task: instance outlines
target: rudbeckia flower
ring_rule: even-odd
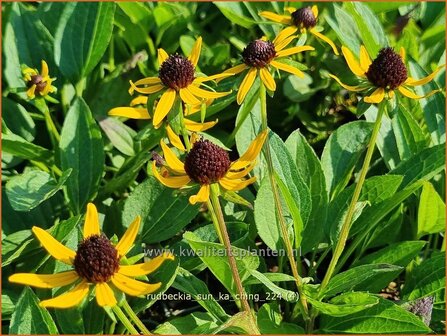
[[[56,79],[54,78],[50,78],[49,74],[48,65],[43,59],[41,62],[41,70],[40,74],[36,69],[34,69],[27,67],[22,70],[23,78],[29,90],[26,91],[28,98],[32,99],[34,98],[37,93],[41,96],[45,96],[49,93],[55,92],[56,88],[50,84]]]
[[[368,96],[364,97],[364,101],[368,103],[379,103],[386,97],[393,98],[396,90],[406,97],[413,99],[420,99],[432,95],[440,90],[435,90],[423,96],[416,95],[409,87],[423,85],[433,80],[436,75],[443,66],[440,67],[429,75],[421,79],[415,79],[408,76],[407,69],[405,65],[405,51],[402,47],[399,55],[391,47],[382,48],[379,52],[376,58],[372,61],[365,47],[360,46],[360,62],[358,62],[350,50],[343,46],[342,52],[350,69],[356,76],[360,77],[360,82],[358,86],[352,86],[342,83],[340,79],[334,75],[329,75],[334,79],[344,88],[349,91],[359,91],[372,90]]]
[[[148,98],[147,96],[139,96],[132,100],[129,107],[118,107],[111,109],[107,114],[111,116],[119,116],[134,119],[149,120],[151,117],[146,107]],[[201,123],[185,118],[183,118],[186,130],[190,132],[201,132],[212,128],[218,121],[214,121]],[[179,136],[174,132],[169,123],[166,123],[165,127],[167,135],[171,143],[177,148],[182,151],[186,150]],[[189,115],[199,111],[201,107],[195,106],[190,109],[189,113],[184,114]],[[144,105],[145,107],[138,107],[138,105]],[[157,126],[160,127],[163,121]],[[206,103],[211,102],[209,99]]]
[[[256,137],[247,150],[238,160],[231,162],[229,158],[228,152],[208,140],[198,139],[190,141],[193,143],[192,149],[185,156],[184,162],[180,161],[171,149],[162,141],[160,143],[166,164],[159,173],[157,166],[156,161],[152,161],[152,169],[155,177],[164,185],[171,188],[181,188],[194,185],[200,185],[200,189],[196,195],[190,196],[189,200],[192,205],[198,202],[208,202],[210,193],[210,185],[217,182],[223,190],[234,191],[238,191],[243,189],[255,181],[256,177],[246,178],[254,167],[256,159],[260,152],[267,135],[267,131],[263,131]]]
[[[131,296],[139,296],[151,293],[159,289],[162,283],[151,284],[136,280],[130,277],[144,276],[154,271],[166,260],[171,260],[175,258],[170,254],[163,254],[148,262],[132,265],[121,265],[120,261],[132,247],[140,226],[140,216],[133,221],[120,241],[115,245],[100,232],[97,208],[90,202],[87,207],[87,212],[83,232],[84,239],[79,244],[76,252],[64,246],[43,229],[33,226],[32,231],[45,249],[57,260],[74,267],[73,270],[52,274],[17,273],[9,277],[10,282],[47,289],[66,286],[78,282],[73,288],[54,298],[39,302],[41,307],[68,308],[78,305],[87,295],[91,284],[95,289],[96,302],[101,306],[115,306],[117,302],[111,286]]]
[[[268,90],[272,91],[276,91],[276,84],[274,79],[270,72],[269,67],[271,67],[288,72],[302,78],[305,76],[302,71],[290,65],[281,62],[280,58],[299,53],[305,51],[314,50],[314,48],[309,46],[298,46],[285,49],[292,41],[296,36],[291,35],[297,30],[293,27],[289,27],[280,32],[272,42],[264,39],[260,39],[250,42],[242,52],[242,56],[244,63],[224,71],[223,74],[237,74],[249,69],[243,80],[238,91],[237,98],[237,103],[241,104],[249,91],[258,75]]]
[[[330,45],[336,55],[339,54],[338,50],[333,41],[324,35],[317,31],[318,7],[315,5],[311,7],[305,7],[297,9],[291,7],[285,8],[288,14],[284,15],[280,15],[272,12],[266,11],[261,12],[260,15],[269,20],[287,25],[296,27],[296,29],[300,29],[302,33],[309,31],[313,35],[318,38]]]
[[[192,106],[200,105],[203,99],[213,99],[223,97],[232,92],[214,92],[205,90],[199,87],[205,82],[213,80],[231,75],[232,74],[217,74],[212,76],[200,77],[195,77],[195,69],[200,55],[202,40],[199,36],[193,47],[191,55],[187,58],[178,54],[168,55],[162,48],[158,49],[159,73],[159,77],[149,77],[138,80],[134,83],[130,81],[131,87],[128,92],[133,95],[134,91],[144,94],[153,94],[164,90],[153,115],[153,121],[154,127],[158,128],[173,106],[177,96],[186,104]]]

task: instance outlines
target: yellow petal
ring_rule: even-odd
[[[293,35],[288,37],[282,41],[274,47],[276,52],[279,52],[289,45],[297,36],[295,35]]]
[[[116,299],[112,290],[107,283],[103,282],[104,283],[97,283],[95,287],[95,294],[98,305],[102,307],[107,306],[112,307],[116,305],[117,303]]]
[[[391,99],[393,99],[395,95],[395,92],[393,91],[388,91],[388,97]]]
[[[193,84],[188,86],[189,91],[196,96],[203,98],[208,98],[206,99],[213,98],[218,98],[223,97],[231,93],[231,91],[227,92],[216,92],[208,91],[204,90]]]
[[[362,69],[350,50],[342,45],[342,52],[345,58],[350,69],[354,74],[358,76],[363,77],[365,76],[365,72]]]
[[[294,47],[282,50],[277,53],[277,57],[283,57],[298,53],[305,51],[310,51],[315,50],[313,47],[309,46],[296,46],[298,47]]]
[[[254,168],[256,161],[252,161],[248,166],[241,170],[237,171],[233,171],[232,168],[226,173],[226,177],[230,178],[231,179],[239,179],[244,177]]]
[[[172,129],[168,124],[165,128],[166,129],[168,138],[171,144],[178,149],[184,152],[186,150],[180,138]]]
[[[193,132],[199,132],[207,130],[213,127],[218,121],[219,120],[208,122],[203,123],[195,122],[193,121],[188,119],[184,119],[184,123],[187,130]]]
[[[9,277],[9,282],[41,288],[46,288],[46,289],[65,286],[71,284],[79,278],[78,274],[74,271],[69,271],[55,274],[40,274],[24,273],[20,273],[14,274]]]
[[[33,99],[35,96],[35,92],[36,86],[34,83],[26,92],[27,96],[31,99]]]
[[[190,196],[189,201],[193,205],[199,202],[200,203],[207,202],[209,199],[210,190],[210,186],[208,185],[201,185],[201,186],[197,195],[194,195]]]
[[[406,80],[405,85],[415,86],[422,85],[423,85],[433,80],[434,78],[437,74],[445,65],[438,67],[436,70],[429,75],[423,78],[418,80],[411,78],[411,77]]]
[[[260,77],[262,81],[268,90],[273,91],[277,90],[276,89],[276,83],[269,71],[265,68],[261,68],[260,71]]]
[[[172,89],[169,89],[164,92],[159,101],[156,107],[153,118],[153,125],[155,126],[160,124],[161,122],[166,116],[170,111],[174,103],[176,96],[176,91]]]
[[[297,30],[298,29],[294,26],[290,26],[284,29],[280,32],[278,34],[273,41],[273,43],[275,46],[279,44],[285,39],[296,32]]]
[[[329,75],[329,76],[337,81],[341,86],[347,90],[356,92],[364,90],[364,88],[359,86],[353,86],[347,85],[341,82],[341,81],[337,76],[330,74]]]
[[[256,177],[252,177],[252,178],[246,180],[236,179],[232,179],[225,177],[221,179],[220,178],[219,183],[220,185],[227,190],[236,191],[237,191],[241,190],[245,188],[256,181]]]
[[[420,96],[416,94],[410,90],[402,86],[401,86],[397,88],[399,92],[403,94],[405,96],[412,99],[420,99],[424,97],[425,96]]]
[[[403,62],[405,62],[406,57],[406,53],[404,48],[402,46],[399,51],[399,53],[401,57]]]
[[[269,20],[280,23],[289,25],[292,23],[290,15],[289,16],[283,15],[279,15],[275,13],[267,11],[263,11],[259,13],[259,15]]]
[[[361,45],[360,50],[360,65],[364,73],[366,73],[368,70],[372,62],[366,49],[363,45]]]
[[[52,299],[41,301],[39,305],[46,308],[70,308],[75,306],[82,302],[82,301],[87,295],[89,291],[89,284],[85,281],[83,281],[75,287],[69,291]]]
[[[181,175],[186,174],[186,173],[184,169],[184,165],[177,157],[169,147],[161,140],[160,145],[163,151],[164,157],[164,158],[170,169],[176,173]]]
[[[146,96],[138,96],[131,101],[129,105],[131,106],[140,105],[146,105],[148,100],[148,97]]]
[[[304,78],[304,73],[300,70],[290,65],[282,63],[275,61],[271,61],[271,65],[278,69],[288,72],[297,76],[301,78]]]
[[[165,260],[175,260],[174,256],[170,253],[163,253],[163,254],[147,262],[134,265],[121,265],[118,272],[120,274],[133,277],[141,276],[149,274],[155,271],[162,265]]]
[[[224,74],[235,75],[240,73],[249,67],[247,65],[243,63],[226,70],[221,74]],[[223,78],[219,78],[215,81],[218,82]],[[197,79],[196,80],[197,82]]]
[[[117,250],[120,257],[124,256],[130,249],[134,243],[134,242],[139,231],[140,224],[141,220],[141,216],[137,216],[131,224],[130,224],[125,233],[121,238],[118,243],[115,247]]]
[[[83,237],[86,238],[93,235],[100,235],[99,218],[98,213],[96,207],[93,203],[88,203],[87,207],[87,211],[85,219],[83,234]]]
[[[240,106],[244,100],[247,94],[251,88],[256,78],[257,70],[256,68],[250,68],[250,69],[245,76],[241,84],[237,94],[237,102]]]
[[[333,41],[326,36],[324,35],[312,28],[310,31],[313,35],[330,45],[335,55],[339,55],[338,49],[337,48]]]
[[[139,85],[150,85],[161,84],[161,81],[159,77],[147,77],[136,81],[134,84],[138,86]]]
[[[152,170],[155,177],[164,185],[171,188],[180,188],[188,184],[191,180],[188,175],[178,176],[171,176],[165,177],[160,174],[157,169],[155,161],[153,161],[152,166]]]
[[[185,88],[180,89],[179,93],[182,100],[182,101],[191,106],[193,106],[201,104],[201,101],[196,98],[187,87]],[[191,87],[193,87],[193,85],[188,86]]]
[[[114,285],[120,290],[125,293],[132,296],[139,296],[148,294],[153,292],[157,290],[161,287],[161,282],[154,284],[150,284],[135,280],[119,273],[114,274],[111,279],[111,280]]]
[[[250,145],[244,154],[237,160],[232,164],[230,169],[235,170],[243,169],[252,163],[256,159],[260,152],[268,135],[268,131],[264,130],[258,135]]]
[[[123,107],[122,107],[118,107],[111,109],[108,113],[108,115],[113,116],[118,116],[125,117],[133,119],[139,119],[144,120],[151,119],[149,114],[146,108]]]
[[[378,88],[369,96],[364,97],[364,101],[368,103],[380,103],[383,99],[385,95],[385,91],[382,87]]]
[[[33,226],[32,230],[35,235],[42,245],[48,252],[51,255],[56,259],[61,261],[67,264],[72,265],[74,259],[76,254],[74,251],[66,247],[59,242],[54,238],[47,232],[39,227]]]
[[[319,15],[318,11],[318,7],[315,5],[313,5],[311,9],[313,13],[315,18],[318,18],[318,13]]]
[[[290,7],[286,7],[283,9],[287,12],[291,14],[294,13],[297,9],[298,8]]]
[[[151,86],[140,88],[136,86],[135,86],[131,88],[132,92],[131,94],[133,94],[133,91],[137,91],[138,93],[145,94],[152,94],[157,92],[165,88],[165,86],[161,84],[157,84]]]
[[[195,66],[197,65],[201,50],[202,42],[202,37],[198,37],[193,47],[191,54],[188,59],[189,59],[191,63]]]
[[[41,76],[43,77],[47,77],[49,75],[49,71],[47,63],[43,60],[41,62]]]
[[[227,77],[234,75],[234,73],[230,72],[222,72],[224,73],[216,74],[211,76],[207,76],[199,77],[195,78],[194,83],[200,84],[200,83],[217,79],[220,80]],[[229,70],[231,70],[230,68]]]
[[[161,65],[169,56],[164,49],[160,48],[158,50],[158,61],[160,67]]]

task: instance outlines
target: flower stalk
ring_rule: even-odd
[[[139,335],[139,333],[136,329],[131,323],[124,313],[118,305],[116,305],[112,307],[112,310],[125,327],[129,332],[130,333],[134,335]]]
[[[148,335],[152,334],[150,332],[143,323],[138,317],[129,304],[125,299],[122,306],[132,321],[141,331],[144,335]]]
[[[299,300],[298,304],[304,319],[307,321],[309,320],[309,314],[307,302],[303,292],[303,284],[298,271],[297,263],[293,254],[293,249],[289,237],[287,228],[282,211],[282,207],[278,189],[275,180],[273,163],[269,145],[267,140],[264,145],[268,173],[274,197],[275,207],[277,210],[277,217],[281,232],[282,238],[283,239],[292,272],[297,288],[299,296]],[[261,120],[262,130],[264,131],[268,129],[267,117],[266,94],[266,86],[261,82],[259,92],[259,97],[261,105]]]

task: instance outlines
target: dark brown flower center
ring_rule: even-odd
[[[161,65],[159,71],[159,77],[163,84],[168,87],[172,89],[177,90],[184,88],[191,84],[194,80],[194,75],[195,69],[192,63],[186,58],[180,55],[176,54],[174,55],[170,55]]]
[[[269,41],[256,40],[249,43],[243,51],[242,56],[245,64],[252,67],[262,68],[269,64],[276,55],[275,47],[273,43]]]
[[[403,84],[407,78],[407,69],[400,55],[398,55],[391,47],[387,47],[380,50],[378,56],[372,63],[366,73],[368,80],[377,87],[388,88],[392,90]]]
[[[93,235],[83,240],[78,246],[78,249],[75,257],[74,264],[75,269],[79,276],[90,282],[97,283],[106,282],[119,270],[119,262],[118,253],[116,249],[109,240],[103,235]]]
[[[294,12],[291,15],[293,23],[295,26],[304,28],[308,29],[309,28],[315,27],[317,22],[316,18],[311,8],[312,7],[305,7],[298,9]]]
[[[210,184],[216,182],[223,177],[224,177],[230,166],[231,162],[228,153],[223,149],[209,141],[202,139],[194,143],[193,147],[189,153],[185,156],[185,170],[189,177],[196,182],[202,184]]]
[[[31,87],[32,85],[36,85],[36,89],[35,90],[36,92],[40,92],[43,91],[47,84],[44,80],[43,82],[43,77],[40,75],[32,75],[31,78],[31,80],[27,82],[27,87]]]

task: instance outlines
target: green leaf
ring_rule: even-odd
[[[402,189],[408,185],[418,180],[429,180],[445,168],[445,145],[439,145],[424,149],[409,159],[400,163],[397,167],[389,172],[389,174],[400,175],[405,176],[399,189]]]
[[[333,199],[347,184],[357,163],[366,147],[371,135],[373,124],[363,121],[356,121],[341,126],[329,137],[324,148],[321,160],[322,167],[326,178],[326,184],[330,192],[330,198]]]
[[[417,234],[418,238],[428,234],[443,232],[445,231],[446,213],[446,207],[444,202],[440,196],[436,191],[433,186],[430,182],[425,182],[423,186],[419,204],[418,213],[418,230]]]
[[[212,297],[208,288],[206,284],[201,280],[188,271],[180,267],[177,276],[172,286],[177,289],[192,296],[192,298],[204,308],[217,319],[221,322],[224,322],[228,317],[225,311],[216,300]]]
[[[424,246],[427,243],[423,241],[405,241],[392,244],[380,250],[370,254],[361,259],[356,263],[357,265],[370,264],[377,264],[386,263],[395,265],[405,267],[411,262]]]
[[[95,197],[104,168],[105,157],[100,129],[94,119],[88,106],[82,98],[78,97],[71,106],[66,117],[61,131],[60,150],[61,168],[65,170],[72,168],[73,172],[67,180],[67,193],[72,210],[76,213],[83,212],[87,202]]]
[[[219,9],[226,18],[232,22],[245,28],[251,28],[256,22],[247,16],[247,12],[244,7],[242,3],[234,2],[213,2],[215,6]]]
[[[11,317],[10,332],[12,334],[58,334],[57,328],[49,312],[45,309],[40,307],[38,298],[29,287],[25,287],[16,306],[16,309]]]
[[[22,137],[27,141],[32,142],[34,139],[36,131],[35,127],[35,123],[26,110],[23,106],[6,97],[2,97],[2,117],[8,128],[11,132]]]
[[[397,333],[401,334],[424,333],[430,333],[431,330],[423,323],[421,319],[390,301],[378,297],[379,303],[370,308],[364,310],[360,312],[347,316],[339,317],[335,317],[324,315],[321,318],[320,332],[337,334],[338,333],[369,334],[380,334]]]
[[[302,253],[308,252],[321,241],[324,233],[320,225],[326,221],[328,197],[325,178],[319,159],[312,148],[299,130],[294,130],[287,139],[285,144],[295,163],[299,173],[303,178],[310,190],[312,207],[309,219],[304,228],[303,235],[306,239],[301,242],[301,247]]]
[[[47,163],[51,162],[53,157],[53,153],[49,150],[40,146],[34,144],[15,134],[11,133],[2,133],[2,150],[7,153],[11,154],[17,157],[29,160],[33,160],[42,162]]]
[[[375,296],[367,293],[357,292],[352,292],[350,293],[345,293],[333,298],[329,303],[321,302],[310,297],[307,297],[307,299],[312,305],[316,309],[322,313],[326,315],[335,316],[337,317],[344,316],[356,313],[365,309],[370,308],[378,303],[379,299]]]
[[[304,329],[299,326],[295,324],[284,322],[282,315],[279,310],[278,304],[276,301],[271,303],[267,303],[262,305],[257,314],[257,324],[260,330],[261,334],[304,334]]]
[[[99,124],[102,129],[116,149],[117,149],[122,153],[126,155],[131,156],[135,155],[133,139],[137,133],[116,118],[105,118],[100,121]]]
[[[403,267],[382,263],[380,264],[370,264],[354,267],[344,272],[335,275],[330,281],[324,292],[324,296],[332,296],[336,294],[353,290],[365,290],[360,285],[367,282],[373,282],[376,276],[382,273],[392,273],[393,278],[399,274],[403,269]]]
[[[71,169],[66,170],[60,178],[59,181],[55,181],[48,173],[39,170],[29,169],[22,174],[11,178],[6,185],[6,190],[10,203],[14,210],[19,211],[28,211],[34,208],[51,197],[62,188],[72,171]]]
[[[183,236],[187,241],[196,254],[232,295],[236,295],[237,291],[234,283],[227,256],[226,250],[222,244],[205,242],[200,239],[192,232],[185,232]],[[232,246],[232,253],[235,257],[237,266],[242,282],[244,282],[250,275],[250,270],[254,270],[258,268],[260,262],[258,256],[254,255],[249,251]]]
[[[346,9],[354,19],[358,27],[363,44],[366,48],[372,60],[378,54],[379,50],[389,44],[381,24],[379,20],[367,5],[359,2],[346,2],[345,5]]]
[[[173,189],[165,187],[154,177],[150,176],[144,182],[137,186],[126,201],[122,215],[123,225],[128,226],[138,215],[142,218],[141,233],[141,240],[148,244],[162,241],[170,238],[177,234],[197,215],[199,207],[190,205],[187,196],[178,194]]]
[[[445,254],[441,253],[429,259],[425,260],[411,271],[409,276],[402,291],[403,298],[406,300],[413,300],[430,295],[435,296],[435,302],[440,301],[445,303],[445,294],[446,281],[446,263]]]
[[[339,6],[333,2],[333,10],[330,16],[328,14],[326,17],[327,22],[337,35],[337,36],[344,46],[348,47],[354,54],[359,55],[359,51],[361,42],[359,37],[360,35],[357,25],[353,18],[343,9]]]
[[[259,272],[256,270],[250,270],[250,274],[255,278],[257,279],[269,289],[278,299],[282,299],[289,302],[297,302],[299,299],[299,294],[295,292],[288,290],[282,288],[276,285],[267,277],[263,274]]]
[[[54,44],[54,55],[56,62],[64,76],[70,79],[75,84],[82,78],[88,75],[99,62],[105,51],[112,35],[115,8],[115,4],[111,2],[98,3],[66,3],[65,7],[61,15],[55,35]]]
[[[214,317],[209,314],[201,312],[194,312],[185,316],[174,318],[158,326],[154,331],[155,334],[169,335],[186,334],[211,334],[218,326],[218,322]]]

